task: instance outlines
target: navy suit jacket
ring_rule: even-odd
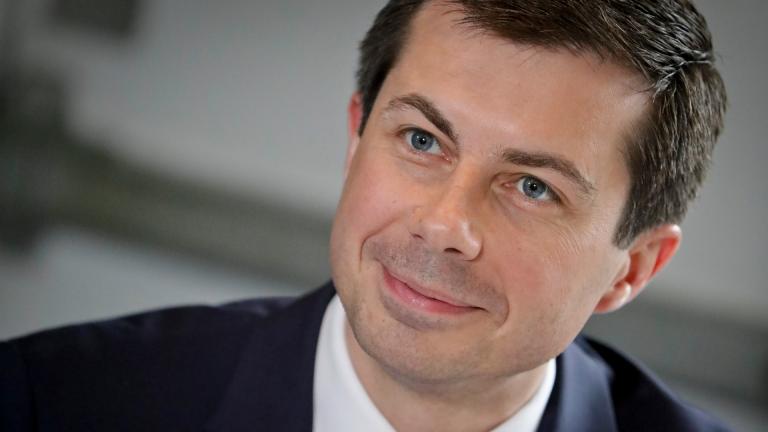
[[[285,299],[252,300],[215,307],[182,307],[140,314],[119,319],[54,329],[0,344],[0,431],[310,431],[312,427],[314,361],[321,320],[335,289],[331,283],[297,300]],[[613,431],[726,431],[722,425],[704,413],[681,402],[646,371],[604,345],[579,337],[557,360],[557,379],[538,431],[544,432]]]

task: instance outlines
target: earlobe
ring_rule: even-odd
[[[617,310],[635,298],[658,272],[667,265],[678,249],[682,235],[679,226],[672,224],[665,224],[652,229],[640,235],[627,251],[628,261],[610,288],[599,301],[595,309],[595,313],[607,313]]]
[[[346,178],[349,171],[349,167],[358,147],[361,133],[360,128],[362,117],[362,101],[360,93],[356,92],[351,97],[348,106],[348,128],[347,132],[348,136],[348,144],[345,161],[344,170],[344,177]]]

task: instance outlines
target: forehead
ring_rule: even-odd
[[[619,160],[628,134],[645,112],[648,97],[641,91],[644,85],[642,78],[624,68],[588,53],[576,54],[566,50],[555,50],[523,45],[492,35],[458,22],[464,16],[455,6],[440,2],[430,2],[413,18],[407,40],[398,60],[385,81],[376,103],[380,107],[393,97],[409,93],[425,94],[456,125],[458,134],[464,136],[470,135],[473,141],[516,147],[526,150],[540,150],[542,145],[548,146],[548,150],[575,157],[581,154],[608,153]],[[581,165],[588,165],[590,161],[582,160]],[[589,171],[594,167],[584,166]]]

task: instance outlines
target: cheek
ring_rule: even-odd
[[[493,273],[502,276],[498,282],[499,286],[511,285],[516,295],[533,302],[540,297],[547,298],[563,298],[567,292],[566,288],[578,280],[583,269],[579,261],[586,257],[584,243],[573,229],[553,223],[545,223],[541,221],[526,222],[522,216],[520,220],[509,223],[505,230],[493,232],[486,243],[487,252],[486,256],[493,266]]]
[[[605,276],[607,268],[595,251],[605,240],[595,243],[596,239],[588,236],[580,236],[568,229],[557,229],[553,227],[543,230],[527,227],[527,229],[511,229],[505,236],[509,241],[503,243],[498,241],[487,246],[495,248],[488,254],[499,257],[489,273],[495,275],[497,286],[504,288],[508,304],[508,314],[502,327],[502,333],[512,332],[515,328],[536,329],[533,333],[523,330],[523,337],[528,334],[535,340],[529,340],[530,346],[539,346],[539,350],[557,352],[571,341],[589,316],[603,289],[607,284]]]
[[[336,214],[331,237],[331,258],[334,266],[348,266],[360,259],[360,255],[364,241],[390,226],[406,212],[408,192],[405,182],[392,167],[386,156],[376,158],[361,148],[360,152],[351,164]]]
[[[385,167],[385,160],[380,163],[355,164],[346,183],[339,210],[347,226],[354,227],[358,234],[367,237],[380,229],[395,217],[400,211],[405,195],[402,184],[396,173]]]

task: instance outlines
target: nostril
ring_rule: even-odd
[[[459,250],[451,247],[452,248],[447,248],[446,247],[445,252],[450,253],[460,254],[463,253]]]

